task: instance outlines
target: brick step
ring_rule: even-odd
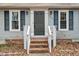
[[[38,46],[43,45],[47,46],[49,44],[47,43],[41,43],[43,44],[35,43],[36,44],[31,43],[30,45],[32,46],[36,46],[37,45]]]
[[[49,53],[48,48],[30,48],[30,53],[48,53],[48,51]]]
[[[46,39],[31,39],[31,41],[43,41],[44,42],[49,40]]]
[[[31,39],[48,39],[48,37],[31,37]]]
[[[31,41],[31,43],[38,44],[38,43],[41,44],[45,43],[46,44],[49,42],[47,41]]]
[[[31,39],[31,43],[48,43],[48,40],[46,39]]]
[[[36,43],[31,43],[30,46],[30,48],[37,47],[48,47],[48,43],[40,43],[42,44]]]

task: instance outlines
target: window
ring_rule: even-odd
[[[10,31],[20,31],[20,11],[16,10],[10,10]]]
[[[59,13],[59,30],[63,30],[61,31],[65,30],[68,30],[68,11],[60,10]]]

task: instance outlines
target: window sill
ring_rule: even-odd
[[[21,30],[19,30],[9,30],[12,31],[16,31],[14,32],[19,31]]]
[[[68,31],[68,29],[59,29],[59,31]]]

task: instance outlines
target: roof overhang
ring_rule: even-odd
[[[28,9],[29,8],[61,8],[59,9],[64,8],[68,8],[75,9],[79,9],[79,3],[0,3],[0,9],[7,9],[5,8],[9,9],[10,7],[10,9],[15,8],[19,9],[20,8]]]

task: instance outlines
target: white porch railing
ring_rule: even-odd
[[[48,42],[49,46],[48,44],[49,48],[49,52],[51,53],[51,39],[52,33],[49,25],[48,28]]]
[[[30,42],[30,26],[28,25],[29,26],[25,25],[24,28],[24,49],[27,49],[27,54],[29,54]]]
[[[52,47],[51,42],[53,38],[53,49],[56,45],[56,29],[54,25],[52,28],[52,30],[50,26],[48,26],[48,38],[49,50],[50,54],[51,52],[51,47],[52,49],[51,45]]]
[[[57,27],[53,26],[53,33],[52,31],[53,37],[53,49],[56,45],[56,28]]]

